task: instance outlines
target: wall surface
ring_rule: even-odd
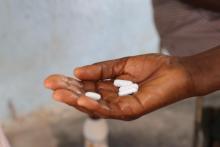
[[[20,1],[12,0],[0,0],[0,85],[0,119],[4,119],[8,117],[8,111],[7,104],[10,99],[15,104],[17,111],[21,114],[37,109],[41,106],[52,105],[56,103],[51,99],[51,92],[47,90],[43,87],[43,79],[48,75],[52,73],[59,73],[71,75],[74,67],[95,62],[102,60],[131,55],[153,52],[157,51],[158,38],[153,24],[151,0],[58,0],[24,0]]]

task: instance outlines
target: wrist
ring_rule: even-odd
[[[200,95],[202,95],[201,92],[203,88],[199,88],[202,87],[201,85],[203,82],[199,84],[199,81],[202,81],[200,80],[201,78],[201,74],[203,73],[200,73],[200,68],[198,67],[197,66],[195,62],[193,62],[193,58],[191,56],[189,57],[180,57],[180,61],[187,73],[188,73],[193,86],[193,92],[195,96]],[[198,74],[199,72],[200,74]]]
[[[220,88],[220,76],[218,70],[215,65],[212,64],[212,62],[210,62],[210,57],[206,56],[206,54],[199,54],[194,56],[182,57],[180,58],[180,62],[181,62],[185,69],[189,74],[191,78],[194,88],[195,96],[202,96],[208,94],[217,90]]]

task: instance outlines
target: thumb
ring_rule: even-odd
[[[74,70],[74,72],[75,76],[81,80],[101,80],[105,79],[114,78],[122,74],[123,74],[125,65],[126,65],[128,58],[129,57],[124,57],[126,58],[122,58],[113,60],[105,61],[97,63],[90,65],[79,67]]]

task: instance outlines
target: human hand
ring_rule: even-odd
[[[187,98],[195,95],[194,88],[194,84],[189,73],[177,57],[166,56],[159,54],[145,54],[147,55],[142,55],[101,62],[91,65],[80,67],[75,69],[75,75],[80,81],[73,78],[60,75],[50,75],[45,81],[45,86],[53,90],[54,92],[53,97],[57,100],[74,107],[79,110],[88,114],[91,116],[125,120],[133,120],[147,113],[185,98]],[[123,79],[133,81],[139,85],[139,91],[134,94],[126,96],[118,96],[118,89],[113,84],[114,79]],[[102,95],[102,99],[98,101],[91,100],[83,94],[87,91],[94,91]],[[104,80],[109,79],[111,80]]]

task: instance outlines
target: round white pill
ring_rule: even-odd
[[[139,87],[138,84],[134,83],[136,84],[127,85],[129,86],[124,86],[119,88],[119,91],[126,91],[127,89],[134,88],[138,90]]]
[[[86,92],[85,95],[86,96],[94,100],[100,100],[101,99],[101,95],[97,93],[93,92]]]
[[[114,85],[117,87],[127,86],[133,84],[133,82],[128,80],[123,80],[117,79],[115,80],[114,81]]]

